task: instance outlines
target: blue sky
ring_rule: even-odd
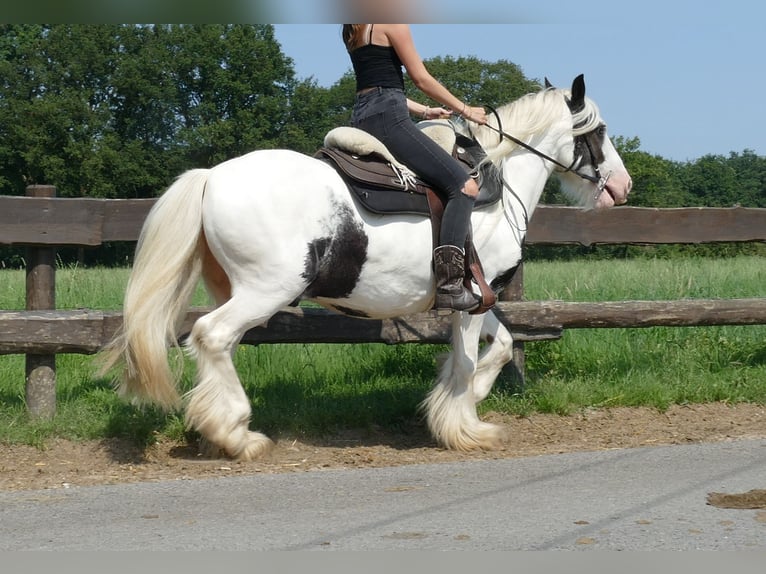
[[[596,0],[562,2],[562,12],[527,7],[520,21],[542,23],[502,24],[412,24],[416,46],[424,59],[436,56],[474,56],[487,61],[508,60],[520,66],[527,77],[541,80],[545,75],[556,85],[567,86],[576,75],[584,72],[588,94],[597,102],[613,136],[638,137],[643,151],[677,161],[694,160],[706,154],[726,155],[747,149],[766,156],[766,87],[764,29],[766,18],[764,3],[737,10],[737,1],[705,8],[699,2],[643,0],[630,9],[609,3],[609,11],[599,11]],[[285,54],[293,59],[299,78],[313,77],[320,85],[329,86],[351,67],[340,40],[338,24],[276,24],[276,36]],[[460,2],[487,20],[489,1]],[[284,20],[289,22],[324,21],[310,10]],[[455,21],[460,12],[450,11],[451,1],[438,3],[453,17],[442,21]],[[299,0],[285,0],[287,8]],[[508,14],[498,20],[512,22]],[[506,12],[514,7],[506,3]]]

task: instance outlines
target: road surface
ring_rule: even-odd
[[[404,466],[378,469],[332,470],[300,473],[6,492],[0,493],[0,550],[388,550],[392,549],[469,550],[713,550],[766,549],[766,509],[721,509],[705,503],[709,491],[737,493],[766,488],[766,439],[747,439],[728,442],[574,453],[501,460]]]

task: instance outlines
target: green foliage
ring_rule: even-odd
[[[289,117],[279,137],[278,147],[286,148],[312,155],[322,145],[325,134],[336,126],[348,125],[355,96],[355,81],[352,75],[346,75],[330,88],[322,88],[311,79],[298,82],[292,92],[289,108]]]
[[[86,25],[18,26],[2,26],[1,69],[6,80],[0,84],[0,135],[5,136],[0,143],[0,193],[17,194],[32,183],[55,183],[61,196],[122,197],[150,197],[158,194],[180,171],[192,167],[207,167],[254,149],[276,146],[288,116],[288,99],[295,78],[290,60],[282,54],[271,26],[219,25]]]
[[[497,107],[511,102],[523,95],[540,89],[540,83],[525,78],[520,68],[511,62],[503,60],[492,63],[480,60],[475,57],[438,57],[427,60],[426,64],[429,72],[459,98],[473,105],[486,105]],[[408,97],[422,102],[424,97],[408,79],[406,84]]]

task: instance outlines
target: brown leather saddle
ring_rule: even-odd
[[[431,218],[433,247],[437,246],[446,200],[428,184],[417,177],[413,180],[404,178],[381,156],[375,153],[359,156],[338,148],[322,147],[314,155],[335,168],[344,180],[351,192],[363,207],[372,212],[380,214],[415,214]],[[491,162],[481,163],[487,155],[477,141],[457,133],[452,154],[478,183],[481,190],[473,208],[478,209],[498,202],[502,195],[502,183],[496,168]],[[496,295],[485,280],[482,266],[472,240],[472,234],[470,230],[465,245],[465,286],[469,288],[472,279],[480,289],[481,303],[471,314],[484,313],[496,303]]]

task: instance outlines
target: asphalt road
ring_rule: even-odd
[[[766,488],[766,439],[731,442],[550,455],[529,458],[355,470],[333,470],[304,473],[148,483],[0,493],[0,550],[387,550],[391,549],[470,550],[711,550],[766,549],[766,509],[739,510],[715,508],[705,503],[710,491],[733,493]]]

